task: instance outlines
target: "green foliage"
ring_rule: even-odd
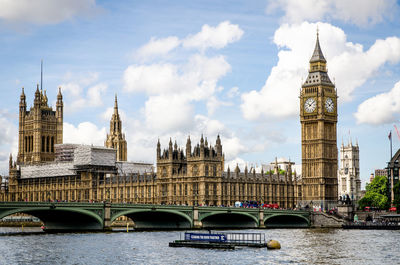
[[[383,176],[376,176],[371,183],[367,184],[366,188],[366,192],[372,192],[384,195],[387,195],[387,177]]]
[[[400,210],[400,181],[398,182],[394,185],[394,201],[393,203],[396,208],[397,208],[397,212],[399,212]]]
[[[273,175],[274,174],[274,170],[268,170],[270,171],[267,171],[264,173],[268,175],[271,174]],[[279,174],[281,175],[285,175],[286,171],[281,169],[279,169]]]
[[[365,206],[377,207],[381,209],[387,209],[389,206],[389,202],[387,194],[387,178],[384,176],[376,176],[373,181],[366,186],[366,193],[364,197],[359,201],[359,206],[362,210]]]
[[[381,209],[385,209],[388,208],[388,197],[384,195],[372,192],[368,192],[359,202],[359,204],[360,208],[364,209],[364,207],[369,206],[373,207],[377,207]]]

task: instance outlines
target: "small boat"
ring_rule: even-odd
[[[184,239],[176,240],[169,243],[169,247],[184,247],[203,248],[226,249],[234,249],[238,246],[249,247],[267,247],[267,243],[265,240],[265,233],[230,233],[225,232],[213,233],[210,230],[209,233],[184,232]]]

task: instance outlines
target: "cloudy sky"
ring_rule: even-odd
[[[7,174],[9,152],[17,154],[18,105],[21,87],[25,87],[28,105],[32,104],[36,85],[40,80],[40,59],[44,60],[44,85],[50,102],[54,107],[58,85],[62,87],[64,98],[64,142],[103,145],[111,116],[115,92],[119,99],[119,106],[128,143],[129,160],[155,162],[156,141],[159,137],[164,148],[170,137],[183,146],[188,135],[196,142],[202,133],[214,144],[217,133],[221,135],[227,162],[253,165],[272,162],[275,157],[287,157],[299,164],[301,160],[299,105],[298,97],[302,82],[307,76],[308,62],[314,49],[317,26],[319,30],[321,47],[328,62],[328,73],[337,86],[339,99],[338,143],[358,140],[360,148],[361,177],[364,183],[375,168],[383,168],[390,155],[388,133],[392,129],[394,153],[400,146],[400,141],[395,129],[400,127],[400,15],[399,2],[394,0],[352,0],[214,1],[161,1],[29,0],[0,0],[0,174]]]

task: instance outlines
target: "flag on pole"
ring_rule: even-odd
[[[392,137],[391,130],[388,136],[388,139],[391,140],[391,135]]]

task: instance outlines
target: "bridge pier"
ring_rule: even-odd
[[[104,203],[103,220],[103,230],[111,230],[111,206],[110,202],[106,202]]]
[[[259,208],[259,228],[265,228],[264,221],[264,210],[263,208]]]
[[[202,225],[200,221],[199,220],[199,211],[197,206],[194,206],[193,209],[193,228],[196,229],[201,229],[202,227]]]

